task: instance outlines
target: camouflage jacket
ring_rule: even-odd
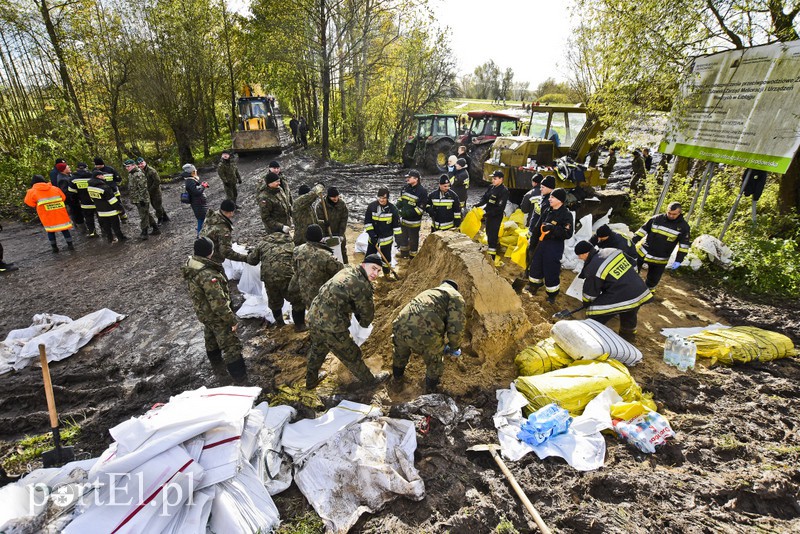
[[[260,210],[261,217],[265,227],[268,232],[281,231],[282,227],[291,225],[291,206],[282,188],[271,188],[262,182],[257,194],[257,200]]]
[[[145,203],[149,203],[150,200],[148,188],[147,178],[143,172],[137,167],[129,172],[128,183],[131,202],[135,204]]]
[[[277,281],[288,284],[294,274],[293,265],[293,257],[294,245],[290,236],[281,232],[273,232],[265,237],[248,255],[247,261],[252,265],[261,263],[261,279],[268,284],[272,281]]]
[[[333,255],[333,251],[328,247],[320,243],[308,242],[294,248],[293,258],[295,277],[304,303],[309,306],[319,292],[320,288],[338,272],[343,268],[343,264]]]
[[[632,167],[632,174],[634,178],[644,179],[646,175],[646,172],[644,158],[638,154],[634,154],[634,156],[631,163]]]
[[[221,160],[217,168],[218,175],[223,183],[227,185],[234,185],[242,182],[242,180],[236,163],[229,159],[230,160]]]
[[[237,323],[236,318],[230,306],[230,298],[228,288],[228,282],[221,265],[209,259],[192,255],[182,269],[183,278],[188,282],[189,294],[194,306],[198,319],[205,324],[221,324],[228,329]]]
[[[444,283],[437,287],[423,291],[411,300],[400,312],[394,323],[403,325],[403,329],[413,334],[416,343],[427,344],[434,343],[442,340],[446,334],[448,344],[453,349],[461,348],[463,334],[465,327],[465,301],[458,291],[448,284]]]
[[[307,321],[310,328],[337,334],[347,335],[351,322],[351,314],[355,314],[357,320],[362,327],[367,327],[374,319],[373,287],[361,265],[357,267],[347,265],[321,287],[309,310]]]
[[[238,253],[232,249],[232,221],[217,210],[208,210],[200,235],[202,237],[208,237],[214,244],[214,251],[211,259],[215,262],[220,264],[226,259],[243,262],[249,258],[246,254]]]
[[[318,224],[317,217],[313,205],[318,196],[312,191],[300,196],[292,203],[292,216],[295,224],[294,241],[295,245],[300,245],[306,242],[305,236],[306,228],[312,224]]]
[[[161,182],[159,174],[154,168],[147,164],[142,171],[146,177],[147,186],[150,196],[159,195],[161,192],[160,185],[161,187]]]
[[[340,236],[345,236],[349,214],[349,210],[344,200],[340,197],[338,202],[333,203],[326,196],[317,206],[316,210],[317,216],[323,229],[330,229],[331,235]],[[325,204],[325,209],[327,212],[327,221],[323,207],[323,201]]]
[[[616,163],[616,155],[610,154],[608,158],[602,167],[603,174],[604,178],[608,178],[613,171],[614,167]]]

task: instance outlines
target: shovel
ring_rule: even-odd
[[[544,534],[551,534],[551,530],[547,526],[533,505],[517,482],[515,478],[497,452],[499,446],[494,444],[482,444],[469,447],[466,451],[489,451],[496,462],[527,510],[533,518],[540,530]]]
[[[378,253],[383,261],[388,267],[390,271],[394,276],[396,280],[400,280],[400,278],[398,274],[391,265],[391,264],[383,253],[380,247],[376,245],[376,248]]]
[[[59,466],[71,461],[74,459],[74,449],[72,446],[66,447],[61,446],[59,423],[55,403],[52,385],[46,353],[45,345],[38,344],[40,359],[49,414],[51,427],[55,448],[42,453],[42,460],[45,468]]]
[[[575,313],[585,308],[585,304],[573,310],[563,310],[554,314],[552,317],[554,319],[565,319],[571,317]]]

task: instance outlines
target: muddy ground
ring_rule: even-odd
[[[642,309],[637,343],[645,358],[631,373],[645,390],[650,391],[679,434],[655,455],[645,455],[607,435],[606,467],[591,473],[577,472],[558,459],[538,460],[533,454],[509,466],[546,522],[556,532],[787,532],[800,530],[800,507],[798,500],[800,446],[798,404],[800,393],[800,363],[796,359],[728,368],[699,366],[694,372],[682,373],[662,363],[660,327],[697,325],[722,320],[777,329],[800,341],[799,315],[781,307],[726,298],[718,292],[705,293],[667,274],[659,290],[661,300]],[[157,238],[112,245],[78,236],[75,253],[52,254],[40,226],[3,221],[2,240],[8,261],[15,261],[21,270],[0,277],[0,334],[29,325],[33,314],[47,312],[78,317],[104,307],[128,315],[124,321],[68,359],[50,366],[62,420],[73,419],[83,425],[78,449],[88,455],[98,455],[111,441],[106,429],[186,389],[222,384],[226,380],[213,374],[204,354],[202,330],[194,314],[178,269],[191,251],[195,224],[190,208],[179,204],[180,182],[164,186],[165,205],[172,219]],[[513,350],[508,354],[476,354],[469,344],[461,361],[448,361],[442,387],[462,405],[472,404],[481,411],[480,423],[462,424],[449,434],[434,420],[428,433],[418,433],[417,466],[426,484],[427,496],[419,504],[398,499],[377,515],[363,515],[354,532],[489,532],[503,523],[525,533],[536,529],[489,455],[465,452],[469,445],[497,440],[491,419],[496,408],[495,391],[514,379]],[[363,211],[381,183],[399,192],[403,173],[397,167],[321,165],[310,153],[298,152],[279,158],[293,189],[318,179],[337,186],[351,207],[351,251]],[[252,379],[267,392],[303,377],[306,339],[289,328],[266,330],[258,320],[243,320],[240,330]],[[44,433],[49,426],[39,367],[0,376],[0,454],[7,453],[22,435]],[[325,382],[322,391],[364,402],[380,402],[389,411],[390,405],[412,399],[422,391],[423,366],[415,357],[409,367],[409,385],[399,394],[384,386],[372,392],[351,387],[351,378],[332,361],[325,364],[336,379]],[[272,156],[249,156],[239,161],[244,181],[234,234],[239,242],[254,243],[262,231],[253,193]],[[424,268],[400,262],[401,282],[376,282],[376,332],[382,332]],[[513,348],[546,336],[551,314],[574,303],[565,296],[553,307],[524,292],[519,299],[532,328]],[[305,500],[294,487],[276,499],[284,520],[291,522],[309,510]],[[391,368],[389,340],[374,339],[364,346],[372,370]],[[218,206],[224,193],[213,169],[200,170],[210,184],[210,206]],[[131,238],[139,234],[136,214],[124,230]],[[504,265],[499,273],[510,280],[519,273],[514,265]],[[243,301],[232,283],[235,306]],[[564,273],[563,288],[573,275]]]

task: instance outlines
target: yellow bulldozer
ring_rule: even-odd
[[[232,145],[234,150],[238,152],[273,151],[281,152],[281,146],[274,98],[269,96],[257,96],[253,93],[261,92],[246,84],[242,90],[242,95],[237,102],[237,128],[232,135]]]

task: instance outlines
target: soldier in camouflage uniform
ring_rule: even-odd
[[[141,157],[136,159],[137,165],[145,175],[147,179],[147,185],[151,204],[155,212],[158,224],[171,221],[163,207],[163,200],[161,190],[161,180],[158,172],[152,167]]]
[[[126,169],[129,174],[129,180],[128,182],[131,202],[136,206],[140,217],[140,226],[141,232],[140,239],[144,240],[148,240],[148,227],[152,228],[152,235],[159,235],[160,233],[156,220],[151,213],[149,207],[150,199],[146,176],[136,165],[134,160],[128,159],[124,163]]]
[[[246,262],[249,255],[236,252],[232,247],[232,228],[235,211],[237,207],[233,201],[227,199],[222,201],[219,211],[209,210],[200,233],[200,237],[208,237],[214,244],[214,254],[211,260],[221,264],[226,259],[233,261]]]
[[[222,151],[221,158],[217,168],[218,175],[222,182],[224,187],[226,198],[236,203],[238,194],[237,184],[241,184],[242,180],[236,163],[232,157],[229,151]]]
[[[279,231],[268,234],[248,255],[248,263],[255,265],[261,262],[261,278],[265,285],[268,299],[268,304],[274,316],[276,327],[285,325],[282,311],[284,299],[292,305],[292,317],[297,331],[305,331],[305,308],[299,292],[295,287],[289,287],[294,274],[293,263],[293,256],[294,246],[290,236]]]
[[[297,288],[300,293],[306,309],[310,308],[312,302],[319,292],[320,287],[343,268],[343,264],[334,256],[332,249],[321,243],[322,235],[322,229],[317,224],[311,224],[306,231],[306,243],[295,248],[293,253],[294,275],[291,285]]]
[[[229,373],[237,384],[246,383],[247,371],[242,355],[242,345],[237,336],[237,319],[230,306],[230,298],[228,290],[228,282],[221,265],[211,260],[213,252],[213,243],[207,238],[200,238],[194,242],[194,255],[189,258],[182,270],[183,277],[187,281],[190,296],[197,316],[204,327],[205,344],[208,358],[213,365],[225,363]]]
[[[411,300],[401,311],[393,323],[393,378],[399,383],[402,379],[412,351],[422,356],[426,366],[425,386],[428,392],[435,391],[444,369],[444,354],[460,356],[463,331],[465,327],[465,301],[458,291],[458,285],[453,280],[444,280],[440,286],[422,292]]]
[[[292,216],[294,223],[294,242],[296,246],[305,243],[305,235],[307,227],[313,224],[318,224],[317,217],[313,205],[316,200],[323,197],[325,192],[324,186],[317,184],[312,190],[306,185],[302,185],[299,190],[299,195],[294,201],[292,205]]]
[[[327,196],[316,206],[317,216],[323,229],[327,230],[328,235],[340,236],[343,261],[346,265],[348,262],[346,242],[346,234],[349,211],[347,206],[336,187],[328,187]]]
[[[360,382],[372,385],[388,378],[389,373],[383,371],[374,376],[362,359],[361,349],[356,345],[349,332],[352,313],[362,327],[368,327],[374,317],[373,288],[371,282],[377,278],[382,268],[381,258],[376,254],[366,255],[362,264],[358,267],[346,266],[320,288],[319,293],[311,305],[308,318],[311,346],[309,350],[306,378],[306,388],[314,389],[321,379],[319,371],[330,350]]]
[[[285,193],[280,184],[280,178],[276,173],[268,173],[258,191],[257,200],[260,210],[260,214],[265,227],[268,233],[273,232],[282,232],[289,235],[291,222],[291,205]]]

